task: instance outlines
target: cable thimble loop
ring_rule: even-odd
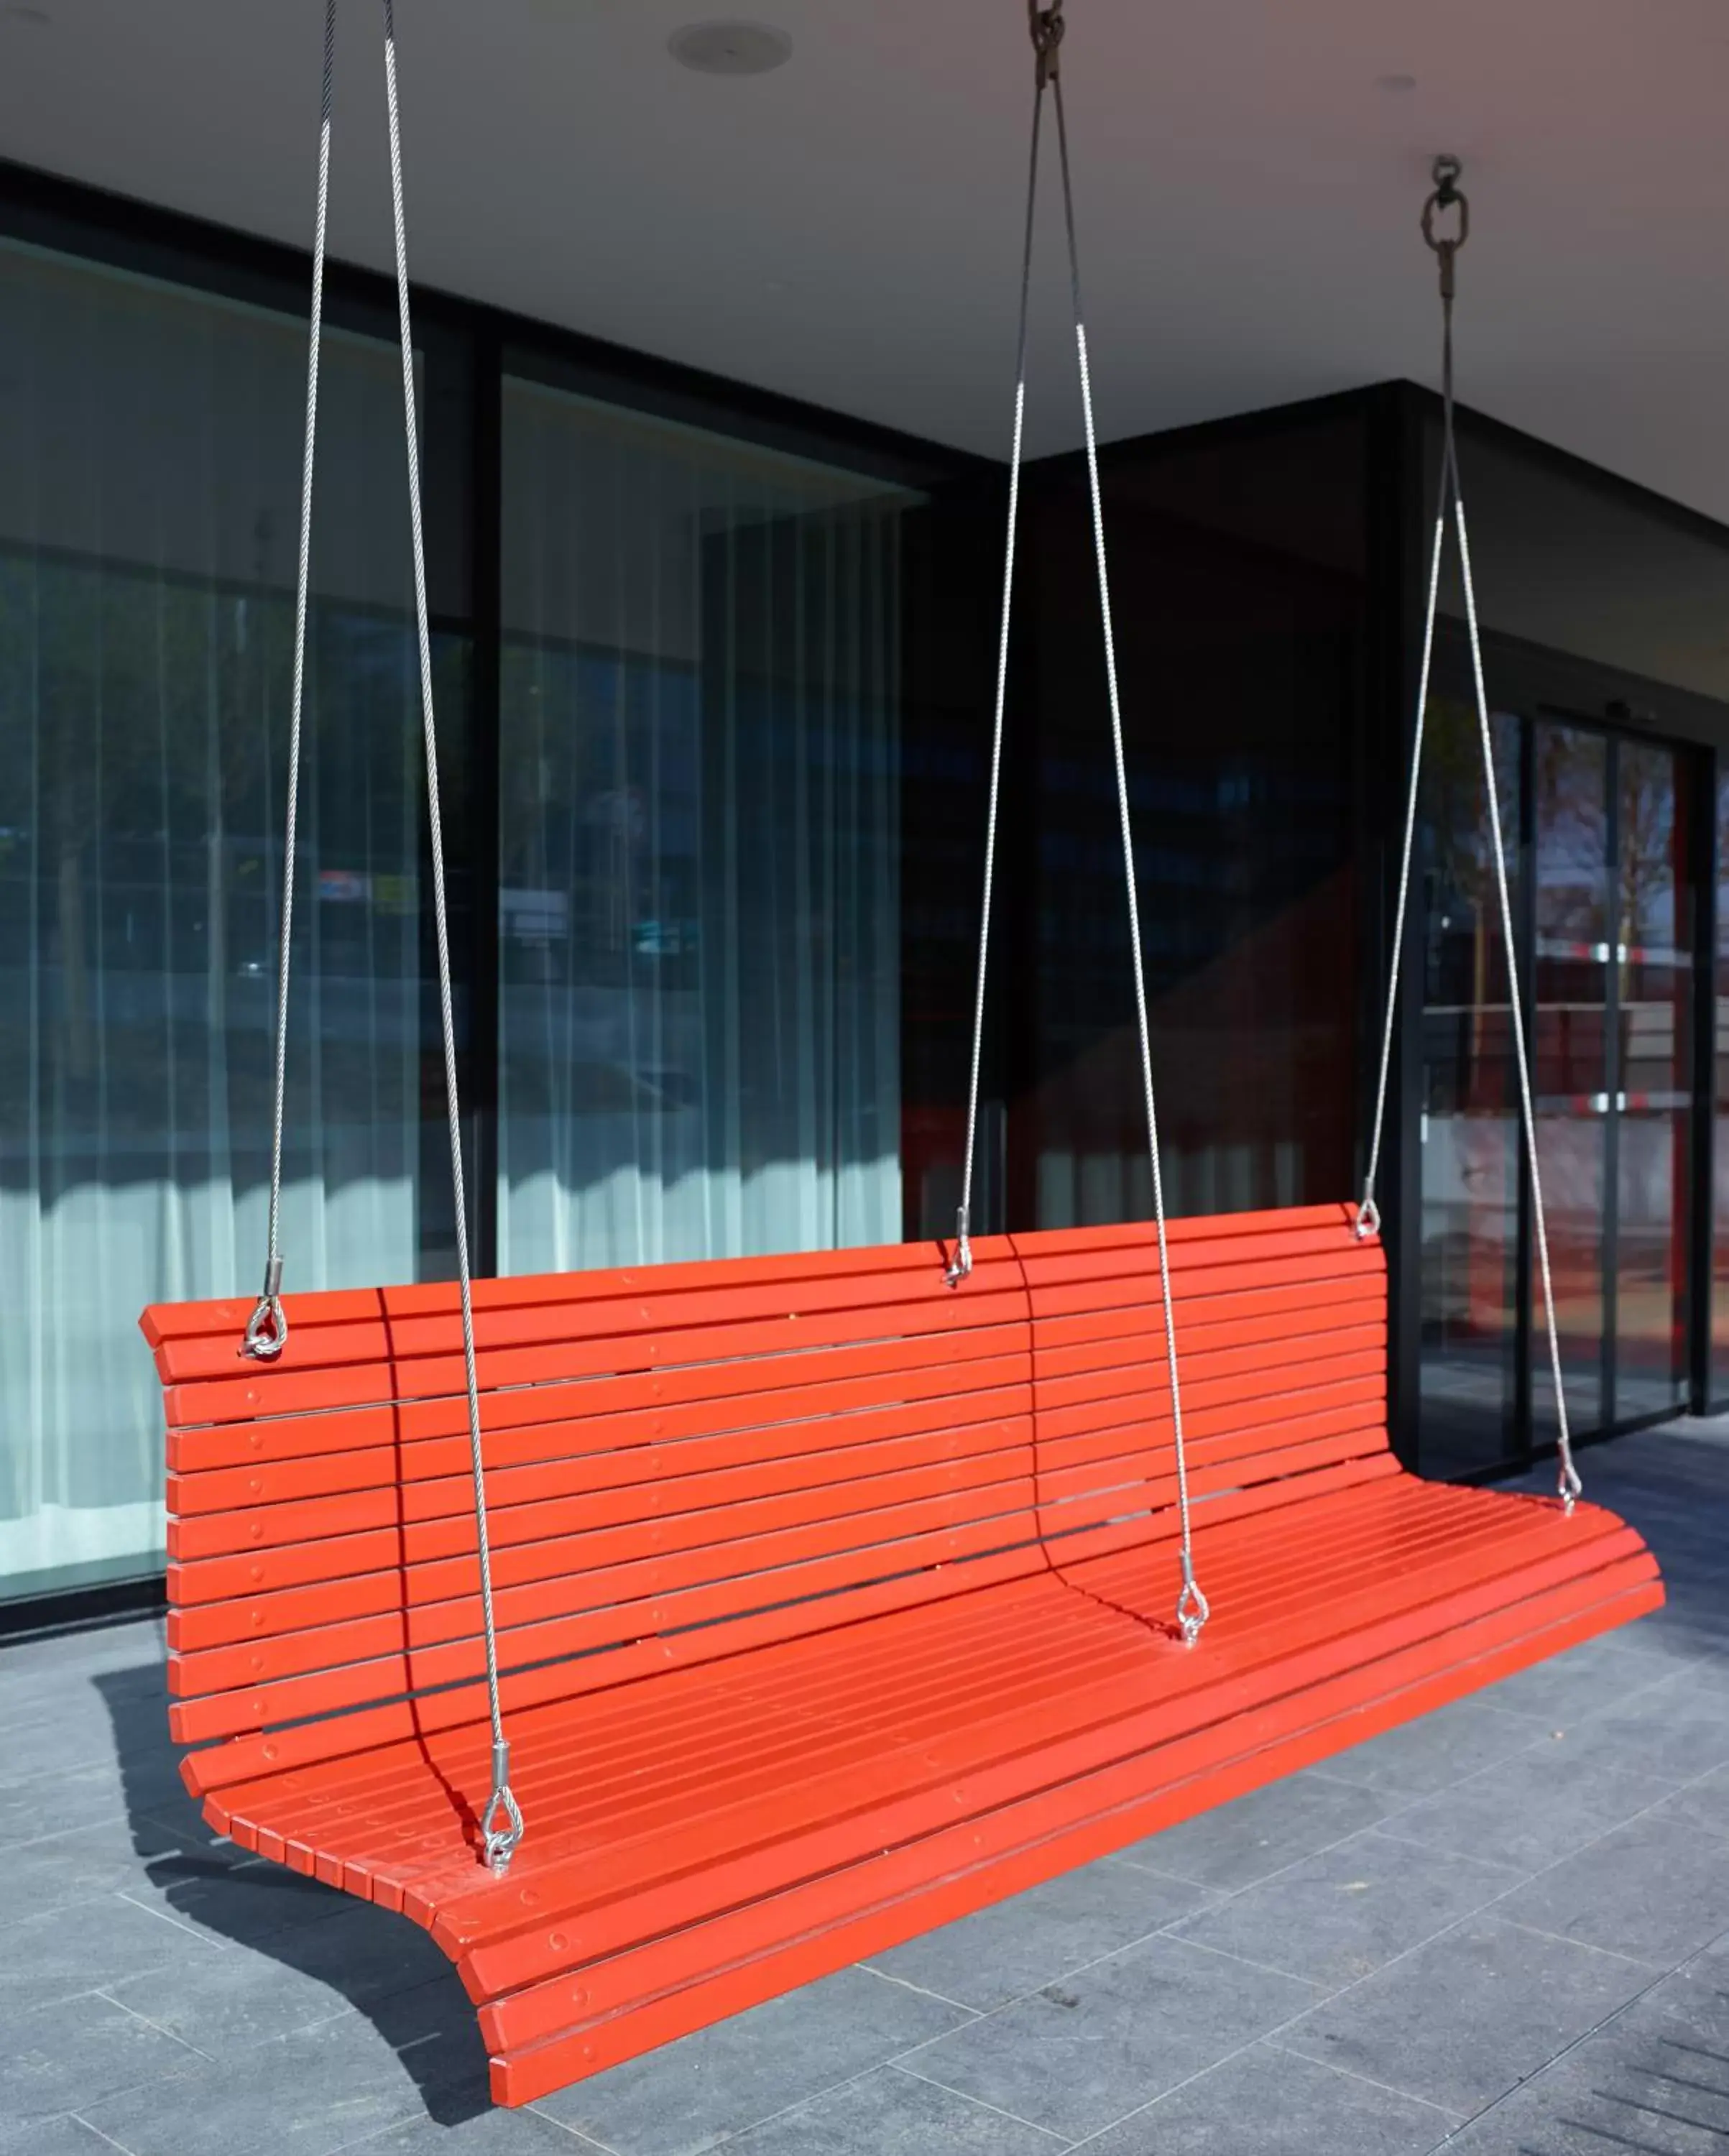
[[[1058,72],[1059,50],[1067,27],[1062,12],[1063,0],[1051,0],[1051,4],[1041,9],[1037,0],[1029,0],[1029,30],[1037,58],[1037,85],[1040,90],[1054,80]]]
[[[973,1265],[970,1239],[969,1208],[964,1204],[957,1209],[956,1229],[956,1247],[945,1274],[947,1283],[952,1288],[971,1276]]]
[[[492,1746],[493,1789],[480,1823],[485,1863],[495,1876],[503,1876],[524,1834],[523,1816],[510,1786],[510,1747],[507,1741]]]
[[[1177,1604],[1176,1614],[1183,1644],[1187,1646],[1193,1646],[1210,1615],[1210,1604],[1195,1579],[1191,1555],[1186,1549],[1182,1554],[1183,1585]]]
[[[249,1358],[270,1362],[280,1357],[290,1332],[280,1295],[284,1261],[276,1255],[268,1263],[264,1286],[245,1328],[240,1353]]]
[[[1359,1241],[1380,1235],[1382,1224],[1381,1217],[1377,1203],[1372,1196],[1366,1194],[1358,1208],[1352,1230]]]
[[[1565,1515],[1572,1517],[1578,1500],[1583,1493],[1583,1486],[1573,1460],[1570,1443],[1561,1451],[1557,1484],[1558,1491]]]

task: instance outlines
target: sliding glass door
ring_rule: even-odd
[[[1696,988],[1689,798],[1693,765],[1684,751],[1538,709],[1495,719],[1498,777],[1515,917],[1515,957],[1527,1009],[1537,1136],[1561,1362],[1571,1429],[1582,1437],[1679,1409],[1687,1399],[1687,1273],[1693,1120],[1691,1019]],[[1557,1417],[1529,1175],[1519,1125],[1505,947],[1494,885],[1475,716],[1465,703],[1439,697],[1432,706],[1424,809],[1426,979],[1423,1020],[1421,1459],[1426,1472],[1455,1475],[1511,1465],[1555,1441]]]

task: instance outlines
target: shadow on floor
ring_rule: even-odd
[[[186,1924],[243,1947],[330,1993],[331,2015],[346,2004],[369,2020],[397,2055],[434,2121],[453,2126],[490,2108],[487,2062],[475,2013],[453,1967],[425,1932],[408,1920],[245,1853],[217,1837],[179,1780],[179,1748],[169,1739],[165,1675],[160,1665],[95,1675],[110,1716],[132,1840],[145,1873],[165,1907]],[[320,2017],[301,1994],[284,2028],[305,2026]],[[283,1992],[301,1994],[304,1987],[288,1984]]]

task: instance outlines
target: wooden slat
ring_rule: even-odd
[[[1649,1597],[1634,1593],[1563,1618],[1546,1614],[1532,1630],[1463,1664],[1352,1705],[1340,1686],[1329,1719],[1306,1727],[1294,1706],[1282,1732],[1265,1719],[1257,1727],[1258,1743],[1233,1758],[1197,1768],[1192,1758],[1156,1754],[1029,1804],[1024,1821],[1005,1814],[1020,1835],[1007,1846],[990,1846],[976,1826],[950,1828],[947,1839],[885,1853],[849,1881],[850,1897],[837,1902],[835,1885],[811,1890],[844,1912],[813,1918],[810,1900],[788,1897],[767,1907],[756,1950],[741,1955],[705,1931],[690,1975],[653,1991],[633,2009],[585,2020],[576,2005],[566,2031],[514,2053],[499,2051],[489,2014],[482,2017],[493,2050],[492,2094],[500,2104],[527,2104],[562,2087],[859,1959],[870,1959],[911,1937],[1131,1843],[1294,1770],[1640,1614]]]

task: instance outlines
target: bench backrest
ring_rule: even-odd
[[[496,1604],[506,1707],[527,1705],[1048,1568],[1051,1562],[1169,1532],[1173,1485],[1156,1250],[1149,1230],[1131,1227],[979,1240],[972,1278],[951,1291],[932,1245],[478,1282],[475,1296]],[[274,1365],[239,1357],[249,1301],[154,1307],[143,1318],[167,1391],[172,1725],[182,1743],[227,1742],[199,1765],[204,1786],[476,1719],[485,1712],[473,1505],[455,1291],[443,1285],[290,1296],[289,1347]],[[1313,1477],[1383,1455],[1384,1277],[1378,1246],[1352,1237],[1345,1208],[1174,1224],[1172,1242],[1193,1491],[1202,1508],[1285,1501]]]

